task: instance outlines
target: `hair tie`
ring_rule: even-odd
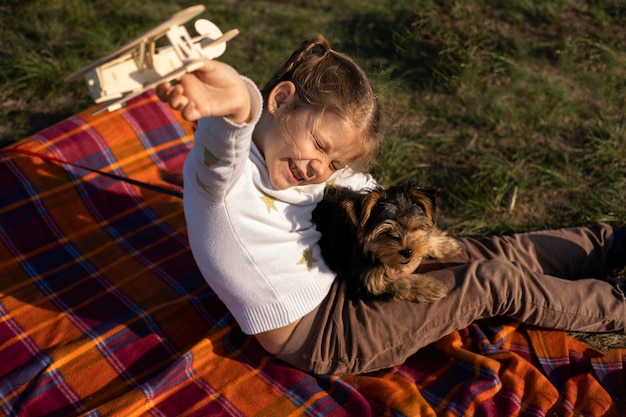
[[[311,48],[310,53],[313,55],[322,57],[327,54],[330,50],[330,48],[324,47],[326,46],[319,44],[317,44]]]

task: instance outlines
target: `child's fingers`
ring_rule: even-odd
[[[179,85],[172,88],[168,94],[168,101],[171,107],[178,110],[186,106],[190,100],[185,94],[184,89]]]
[[[183,118],[190,121],[194,121],[199,119],[203,116],[202,115],[197,109],[193,101],[189,101],[181,110],[181,114]]]
[[[183,87],[179,85],[172,86],[169,82],[159,84],[156,88],[156,93],[158,98],[163,102],[167,103],[174,109],[180,109],[186,105],[189,99],[185,96]]]
[[[173,84],[167,80],[166,82],[160,83],[155,89],[157,96],[160,100],[167,103],[172,92],[175,88],[175,85],[171,85]]]

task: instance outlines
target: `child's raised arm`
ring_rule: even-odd
[[[183,75],[179,81],[173,85],[168,82],[160,84],[156,89],[156,93],[161,100],[168,103],[174,109],[180,110],[183,117],[188,120],[195,120],[205,117],[216,117],[223,116],[238,124],[246,122],[250,115],[250,100],[248,91],[240,75],[233,67],[215,60],[208,60],[203,67],[191,73]]]

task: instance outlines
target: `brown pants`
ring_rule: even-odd
[[[585,279],[602,274],[613,239],[613,227],[602,225],[479,239],[458,239],[465,251],[465,258],[455,263],[424,263],[417,271],[436,277],[446,284],[449,290],[448,296],[437,302],[428,304],[399,301],[390,302],[353,300],[346,295],[345,283],[337,280],[320,306],[301,320],[287,344],[277,357],[297,368],[314,374],[342,374],[367,372],[400,364],[411,354],[451,332],[468,326],[475,320],[499,316],[506,316],[528,324],[554,329],[597,332],[626,330],[626,298],[618,287],[597,279]]]

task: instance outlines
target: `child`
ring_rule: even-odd
[[[205,279],[231,312],[245,333],[254,335],[265,350],[300,369],[321,375],[366,372],[399,364],[418,349],[478,319],[502,315],[539,326],[580,331],[624,331],[626,327],[626,300],[622,287],[598,280],[563,280],[589,277],[624,259],[624,230],[602,225],[484,239],[458,239],[465,252],[458,262],[443,264],[424,262],[419,271],[440,279],[449,288],[448,296],[434,303],[356,301],[346,297],[346,288],[325,265],[318,246],[319,234],[311,222],[311,213],[321,198],[326,182],[358,189],[372,188],[376,181],[366,173],[374,162],[380,146],[378,103],[366,75],[351,59],[332,50],[322,36],[305,41],[261,91],[227,64],[209,60],[202,69],[182,77],[176,86],[166,83],[157,87],[157,95],[190,120],[199,120],[194,145],[184,166],[184,207],[192,253]]]

